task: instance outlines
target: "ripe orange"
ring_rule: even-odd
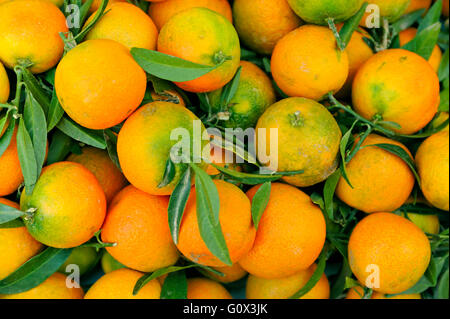
[[[299,16],[305,21],[314,24],[323,25],[327,25],[327,19],[330,18],[337,22],[341,22],[346,20],[353,16],[361,7],[363,3],[363,0],[317,0],[313,1],[305,0],[288,0],[288,2],[291,7],[296,13]]]
[[[223,276],[215,274],[216,273],[210,272],[206,272],[207,276],[219,282],[224,283],[231,283],[239,280],[243,278],[247,275],[247,272],[238,264],[240,263],[235,263],[231,266],[219,267],[213,267],[213,269],[218,271],[222,273],[224,275]]]
[[[371,299],[422,299],[420,294],[404,294],[392,296],[388,298],[383,294],[375,291],[372,294]],[[364,291],[362,287],[358,286],[357,286],[348,290],[347,294],[345,299],[361,299],[364,295]]]
[[[422,9],[424,9],[428,10],[431,5],[432,1],[433,0],[411,0],[411,1],[405,13],[406,14]]]
[[[0,196],[5,196],[10,194],[17,190],[20,185],[24,180],[22,172],[18,155],[16,137],[17,130],[17,126],[16,126],[9,145],[5,151],[0,157],[0,175],[2,178],[0,182]],[[0,138],[4,133],[7,126],[5,125],[3,132],[0,132]]]
[[[249,277],[247,281],[246,294],[247,299],[288,299],[300,290],[309,280],[313,274],[317,266],[313,264],[310,268],[301,271],[293,275],[287,277],[275,279],[269,279],[261,278],[251,275]],[[321,278],[315,286],[306,294],[299,299],[329,299],[330,293],[330,287],[329,282],[325,274],[322,274]]]
[[[262,164],[274,170],[282,172],[304,170],[302,174],[287,177],[283,179],[290,184],[301,187],[311,186],[323,181],[331,175],[336,169],[339,146],[342,135],[336,120],[326,108],[317,102],[303,98],[287,98],[276,103],[269,107],[259,119],[256,127],[258,132],[257,138],[258,158]],[[272,135],[271,129],[277,129],[277,136]],[[271,145],[272,140],[278,138],[276,145]],[[270,162],[265,161],[263,156],[268,156]],[[261,129],[266,129],[265,134]]]
[[[158,40],[158,51],[167,54],[181,58],[199,64],[213,66],[220,64],[216,69],[194,80],[183,82],[176,82],[177,85],[184,90],[197,93],[214,91],[222,87],[232,79],[239,65],[240,57],[240,48],[238,35],[232,24],[223,16],[215,12],[205,8],[193,8],[185,10],[174,16],[167,22],[161,30]]]
[[[69,248],[78,246],[89,240],[100,228],[105,217],[106,209],[106,201],[104,193],[96,178],[90,171],[80,164],[69,162],[59,162],[46,167],[42,171],[41,175],[31,195],[27,195],[26,190],[22,192],[20,204],[23,211],[31,210],[31,215],[23,218],[28,230],[33,237],[47,246],[59,248]]]
[[[228,291],[220,284],[212,280],[204,278],[192,278],[188,280],[188,286],[187,299],[232,299],[232,297]]]
[[[138,279],[143,276],[143,273],[128,269],[118,269],[103,276],[93,284],[85,295],[85,299],[160,299],[161,286],[156,279],[149,282],[141,289],[137,295],[133,296],[133,289]]]
[[[243,192],[236,186],[230,183],[220,180],[214,180],[219,196],[220,204],[219,220],[232,263],[238,262],[251,248],[255,239],[255,229],[252,222],[251,209],[250,202]],[[201,237],[197,219],[197,207],[195,186],[191,191],[186,207],[180,227],[178,248],[183,255],[190,260],[202,265],[217,267],[223,267],[227,265],[225,264],[212,254]]]
[[[86,37],[87,40],[100,39],[110,39],[118,42],[130,49],[133,47],[155,50],[158,36],[158,32],[155,25],[150,17],[138,7],[132,4],[123,2],[119,2],[108,5],[106,14],[101,18],[89,32]],[[96,13],[93,13],[90,18],[86,21],[85,26],[93,20]]]
[[[98,10],[101,4],[102,0],[93,0],[93,1],[90,8],[89,9],[89,13],[92,13]],[[126,2],[126,0],[109,0],[108,3],[110,5],[114,3],[121,2]],[[87,2],[85,1],[87,0],[82,0],[83,3]]]
[[[43,247],[43,245],[32,238],[25,227],[20,227],[16,228],[0,228],[0,256],[3,256],[0,260],[0,280],[4,279],[18,268],[29,259],[38,253]],[[0,203],[18,209],[20,208],[18,204],[3,198],[0,198]]]
[[[5,103],[8,99],[10,91],[10,86],[8,76],[4,67],[2,63],[0,61],[0,103]]]
[[[436,72],[438,72],[442,57],[442,52],[439,46],[439,45],[436,44],[430,57],[428,61]],[[401,47],[402,46],[414,39],[417,33],[417,29],[413,28],[409,28],[399,33],[400,43]]]
[[[269,106],[276,102],[276,98],[272,83],[268,76],[259,68],[253,63],[245,61],[241,61],[242,70],[238,87],[234,96],[228,105],[221,105],[220,98],[223,90],[219,89],[208,94],[213,113],[229,112],[229,119],[225,120],[219,122],[221,126],[229,128],[239,128],[246,129],[255,126],[259,118]]]
[[[67,161],[78,163],[85,167],[94,174],[105,193],[107,202],[110,202],[115,195],[123,188],[126,186],[127,182],[124,176],[111,160],[107,152],[103,150],[92,147],[84,147],[81,154],[71,154],[67,159]]]
[[[167,161],[169,158],[172,147],[178,143],[180,137],[174,133],[171,140],[171,134],[178,131],[172,131],[178,129],[186,129],[190,134],[190,148],[192,149],[193,143],[194,125],[198,124],[202,134],[206,131],[199,119],[190,111],[186,108],[178,104],[163,102],[152,102],[142,107],[131,116],[127,120],[119,133],[117,147],[119,160],[124,174],[130,183],[136,187],[150,194],[157,195],[170,195],[173,191],[181,176],[182,172],[182,165],[176,165],[176,174],[172,182],[168,185],[164,187],[157,187],[163,179]],[[209,144],[209,140],[201,140],[201,147],[202,149]],[[202,168],[206,168],[206,163],[198,163]],[[191,150],[187,155],[191,155]]]
[[[234,24],[242,42],[251,49],[262,54],[271,54],[277,42],[285,35],[300,26],[301,21],[292,10],[289,6],[287,0],[255,0],[251,1],[245,0],[235,0],[233,4],[233,10]]]
[[[449,130],[444,130],[433,135],[425,140],[419,148],[416,154],[416,159],[418,170],[422,183],[421,185],[424,196],[432,205],[440,209],[448,211],[449,209],[449,187],[448,183],[449,177]]]
[[[178,258],[178,253],[170,235],[167,219],[168,197],[149,195],[139,190],[132,186],[128,186],[115,197],[110,205],[106,219],[102,229],[102,240],[106,242],[118,244],[113,247],[107,247],[106,249],[117,261],[130,268],[145,272],[151,272],[161,268],[174,265]]]
[[[357,224],[350,237],[348,249],[349,263],[354,274],[363,285],[372,285],[375,291],[386,294],[398,294],[414,286],[424,274],[430,261],[431,251],[430,244],[425,234],[415,224],[404,218],[391,213],[376,213],[368,216]]]
[[[260,220],[253,247],[247,255],[239,261],[240,265],[251,274],[255,276],[270,279],[287,277],[306,269],[310,267],[319,255],[325,242],[326,230],[325,220],[321,211],[305,193],[294,187],[279,183],[272,183],[269,202]],[[252,200],[259,186],[255,186],[247,192],[247,196]]]
[[[311,25],[305,25],[291,32],[282,38],[277,44],[273,52],[271,63],[272,74],[275,81],[283,92],[290,96],[304,97],[316,100],[322,99],[327,93],[339,91],[346,82],[349,72],[349,64],[347,52],[338,50],[335,38],[332,31],[326,27]]]
[[[378,6],[376,11],[373,7],[368,7],[368,9],[372,9],[370,13],[366,13],[362,20],[361,19],[360,25],[365,27],[368,26],[368,18],[372,23],[374,17],[378,17],[378,13],[382,18],[387,18],[389,22],[394,22],[398,20],[406,11],[409,5],[411,0],[368,0],[369,5],[374,5]]]
[[[159,30],[169,21],[171,17],[178,13],[188,9],[196,7],[200,7],[207,8],[220,14],[232,22],[232,13],[230,5],[227,0],[166,0],[162,2],[153,3],[149,6],[148,13],[155,23]]]
[[[60,273],[55,273],[52,275],[42,283],[36,287],[24,292],[16,294],[6,295],[0,295],[0,299],[83,299],[84,293],[82,288],[71,288],[67,287],[66,282],[67,277]]]
[[[408,165],[399,157],[378,147],[369,145],[384,144],[389,144],[396,145],[401,147],[410,154],[409,150],[405,146],[398,142],[375,134],[370,134],[362,144],[363,148],[359,150],[347,165],[347,174],[353,188],[341,177],[336,190],[336,195],[343,201],[350,206],[368,213],[384,211],[390,212],[396,210],[407,200],[411,193],[415,182],[414,176]]]
[[[60,62],[56,70],[55,79],[55,89],[61,105],[71,118],[80,125],[93,129],[103,129],[111,127],[120,123],[128,117],[139,105],[144,97],[147,82],[145,73],[134,60],[126,47],[114,41],[102,39],[104,40],[90,40],[82,43],[70,51]]]
[[[19,64],[24,64],[33,63],[29,70],[34,73],[40,73],[48,70],[57,64],[63,54],[64,44],[62,39],[58,33],[68,31],[64,15],[55,5],[48,1],[42,0],[16,0],[4,2],[0,7],[0,43],[0,59],[7,67],[12,68]]]
[[[353,82],[353,107],[363,117],[370,120],[378,116],[385,121],[395,122],[400,125],[401,129],[393,129],[396,133],[405,134],[413,134],[426,126],[433,118],[437,112],[439,97],[439,80],[436,73],[427,61],[415,53],[401,49],[390,49],[378,53],[368,60],[359,70]]]

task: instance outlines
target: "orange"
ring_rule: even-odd
[[[55,87],[57,95],[62,107],[74,121],[85,127],[93,129],[103,129],[111,127],[120,123],[128,117],[140,104],[144,97],[147,82],[145,73],[134,60],[126,47],[114,41],[103,39],[101,40],[89,40],[80,44],[66,54],[57,67],[55,77]]]
[[[240,57],[240,46],[238,36],[233,26],[225,17],[211,10],[204,8],[191,8],[173,16],[164,26],[160,31],[158,42],[158,51],[170,55],[174,56],[199,64],[211,66],[218,66],[214,70],[194,80],[183,82],[174,83],[184,90],[197,93],[214,91],[222,87],[232,79],[239,65]]]
[[[430,234],[438,234],[440,231],[440,223],[439,218],[437,214],[421,213],[402,212],[402,216],[410,220],[420,228],[423,232]],[[433,206],[421,197],[417,198],[410,197],[404,204],[412,204],[415,206],[418,204],[426,205],[428,208]],[[420,207],[415,207],[418,208]]]
[[[107,202],[110,202],[115,195],[123,188],[126,186],[127,182],[124,176],[111,160],[107,152],[103,150],[88,146],[83,148],[81,154],[71,154],[67,159],[67,161],[78,163],[85,167],[95,175],[105,194]]]
[[[292,10],[286,0],[255,0],[251,1],[245,0],[235,0],[233,4],[233,10],[234,24],[242,42],[251,49],[262,54],[271,54],[277,42],[284,36],[301,25],[301,20]]]
[[[275,81],[281,90],[286,94],[290,96],[304,97],[316,100],[322,99],[327,93],[339,91],[346,82],[349,72],[349,62],[347,52],[338,49],[335,38],[332,31],[326,27],[311,25],[305,25],[291,32],[282,38],[277,44],[273,52],[271,63],[272,74]]]
[[[86,40],[101,39],[110,39],[118,42],[130,49],[133,47],[142,48],[150,50],[155,50],[158,36],[158,32],[155,25],[149,16],[139,8],[133,4],[122,2],[110,4],[106,9],[107,13],[99,20],[86,36]],[[95,14],[94,12],[86,22],[85,26],[93,20]]]
[[[119,262],[128,267],[137,270],[145,272],[152,272],[158,269],[173,265],[178,260],[178,253],[171,237],[167,220],[168,197],[149,195],[139,190],[132,186],[128,186],[115,197],[109,208],[105,222],[102,228],[102,241],[117,244],[112,247],[105,248],[111,256]]]
[[[151,92],[151,96],[153,100],[154,101],[158,101],[169,102],[185,106],[185,102],[183,98],[180,93],[175,90],[167,90],[162,93],[159,94],[153,91]]]
[[[249,277],[247,281],[246,294],[247,299],[288,299],[299,291],[309,280],[313,274],[317,266],[313,264],[310,268],[301,271],[293,275],[287,277],[275,279],[269,279],[261,278],[251,275]],[[330,287],[329,282],[325,274],[322,274],[321,278],[311,290],[299,299],[329,299],[330,293]]]
[[[234,96],[230,101],[228,105],[222,105],[220,99],[223,89],[216,90],[208,94],[211,107],[213,112],[219,115],[221,113],[228,113],[227,118],[219,122],[219,125],[228,128],[240,128],[245,129],[256,126],[257,121],[267,108],[276,101],[275,93],[270,78],[261,69],[251,62],[241,61],[242,69],[238,87]]]
[[[95,267],[99,259],[97,254],[96,248],[92,247],[75,247],[72,251],[67,260],[62,264],[58,270],[58,272],[69,275],[69,274],[73,274],[73,265],[77,266],[79,271],[79,275],[82,276],[87,273]]]
[[[376,117],[380,117],[385,121],[394,122],[400,125],[401,129],[393,129],[396,133],[405,134],[413,134],[426,126],[433,118],[437,112],[439,97],[439,80],[436,73],[427,61],[415,53],[401,49],[389,49],[376,54],[365,63],[359,70],[353,82],[353,104],[355,111],[365,118],[371,120]]]
[[[171,17],[178,13],[188,9],[196,7],[200,7],[207,8],[220,14],[232,22],[232,13],[230,5],[227,0],[166,0],[162,2],[153,3],[149,6],[148,13],[155,23],[159,31],[167,22]]]
[[[8,99],[10,91],[10,86],[8,76],[4,67],[2,63],[0,61],[0,103],[6,103],[6,102]]]
[[[393,211],[402,206],[411,194],[415,181],[413,173],[407,164],[399,157],[387,151],[375,146],[369,145],[384,144],[390,144],[400,146],[411,156],[410,152],[405,146],[398,142],[375,134],[370,134],[362,144],[362,147],[350,161],[347,165],[346,169],[348,178],[353,188],[341,177],[336,190],[336,195],[343,201],[350,206],[368,213],[384,211]]]
[[[310,197],[295,187],[279,183],[273,183],[268,204],[260,220],[253,249],[239,262],[242,267],[252,275],[259,277],[270,279],[287,277],[309,268],[318,257],[325,243],[326,229],[325,221],[320,208],[313,204]],[[246,193],[252,200],[259,186],[255,186]]]
[[[422,299],[420,294],[403,294],[392,296],[387,298],[384,294],[374,291],[372,294],[371,299]],[[347,294],[345,299],[360,299],[364,296],[364,292],[363,288],[359,286],[356,286],[348,290]]]
[[[20,227],[16,228],[0,228],[0,254],[2,257],[0,260],[0,280],[5,278],[19,268],[24,263],[39,252],[43,247],[43,245],[32,238],[25,227]],[[13,202],[3,198],[0,198],[0,203],[14,208],[19,209],[19,205]]]
[[[436,44],[428,61],[436,72],[438,72],[442,57],[442,52],[439,46],[439,45]],[[409,28],[405,30],[400,32],[399,35],[400,41],[400,45],[402,46],[414,39],[417,33],[417,29],[413,28]]]
[[[349,264],[354,274],[363,285],[372,285],[375,291],[386,294],[397,294],[405,291],[414,286],[424,274],[430,261],[431,251],[430,244],[425,234],[414,223],[400,216],[390,213],[376,213],[368,216],[358,223],[351,234],[348,247]]]
[[[178,104],[163,102],[153,102],[143,106],[126,121],[119,133],[117,147],[119,160],[125,177],[136,187],[150,194],[157,195],[171,195],[182,174],[183,163],[176,164],[176,174],[172,182],[164,187],[157,187],[163,179],[166,166],[173,146],[181,142],[178,132],[183,128],[183,133],[189,132],[189,140],[190,149],[193,149],[193,138],[200,139],[202,135],[193,137],[194,134],[203,134],[206,130],[198,118],[186,108]],[[201,140],[201,149],[208,147],[209,140]],[[189,155],[196,150],[185,150],[184,155]],[[202,168],[206,168],[206,163],[198,163]]]
[[[345,84],[342,88],[337,94],[338,97],[344,97],[351,96],[351,91],[354,78],[357,72],[365,62],[371,58],[375,54],[363,39],[368,36],[366,32],[361,28],[358,28],[353,34],[346,48],[349,60],[349,74]]]
[[[104,273],[106,274],[113,271],[118,269],[125,268],[125,266],[120,263],[116,260],[105,250],[104,250],[102,255],[101,262],[101,267]]]
[[[89,240],[100,228],[105,217],[106,209],[106,199],[103,191],[95,176],[87,169],[80,164],[69,162],[59,162],[46,167],[42,171],[41,175],[37,182],[31,195],[26,195],[26,189],[22,192],[20,204],[23,211],[31,210],[30,215],[23,218],[28,230],[33,237],[47,246],[59,248],[69,248],[78,246]]]
[[[0,36],[0,59],[7,67],[12,68],[19,64],[25,64],[32,63],[30,71],[34,73],[41,73],[48,70],[57,64],[63,54],[64,44],[62,39],[58,33],[68,31],[66,24],[65,16],[55,5],[48,1],[42,0],[17,0],[5,2],[0,6]]]
[[[240,263],[235,263],[231,266],[219,267],[213,267],[213,269],[218,271],[222,273],[224,275],[218,275],[212,272],[206,272],[207,276],[219,282],[224,283],[231,283],[239,280],[243,278],[247,275],[247,272],[238,264]]]
[[[368,0],[369,6],[367,10],[371,11],[368,14],[367,12],[359,24],[364,27],[368,26],[368,21],[373,22],[375,17],[379,14],[383,18],[387,18],[389,22],[394,22],[398,20],[407,10],[411,0]],[[379,8],[375,11],[372,5],[375,5]],[[380,26],[382,23],[380,20]]]
[[[416,162],[421,181],[421,189],[426,199],[434,206],[440,209],[448,211],[449,209],[449,186],[448,182],[449,178],[449,130],[444,130],[431,136],[424,141],[419,148],[416,154]]]
[[[363,0],[317,0],[313,1],[307,0],[287,0],[292,9],[305,21],[314,24],[323,25],[327,25],[327,19],[332,19],[336,22],[340,22],[345,21],[354,15],[361,7],[363,3]]]
[[[93,1],[89,9],[89,13],[92,13],[98,10],[102,2],[102,0],[93,0]],[[126,0],[109,0],[108,3],[110,5],[114,3],[121,2],[126,2]],[[85,1],[87,0],[82,0],[83,3],[87,2]]]
[[[66,282],[67,278],[65,275],[58,273],[54,273],[42,283],[36,287],[29,290],[25,292],[15,294],[7,295],[0,295],[0,299],[83,299],[84,293],[82,288],[71,288],[67,287]]]
[[[157,280],[153,280],[148,283],[141,289],[137,295],[133,296],[133,289],[136,283],[144,274],[130,269],[118,269],[103,276],[98,280],[94,284],[88,291],[85,296],[85,299],[160,299],[161,286]]]
[[[218,191],[220,202],[219,220],[232,263],[238,262],[244,255],[248,253],[252,246],[254,241],[256,232],[252,222],[251,209],[250,201],[238,187],[230,183],[220,180],[213,180]],[[205,266],[222,267],[227,265],[212,254],[201,237],[197,218],[197,207],[195,187],[191,191],[180,227],[178,247],[179,251],[188,259]]]
[[[22,172],[18,155],[17,146],[16,136],[17,130],[17,126],[16,126],[9,145],[5,151],[0,157],[0,176],[2,176],[0,183],[0,196],[5,196],[10,194],[16,191],[20,185],[24,180]],[[7,127],[6,123],[2,133],[0,131],[0,138],[3,134]]]
[[[187,299],[232,299],[232,297],[228,291],[220,284],[212,280],[204,278],[192,278],[188,280],[188,284]]]
[[[427,11],[430,7],[432,2],[432,0],[411,0],[411,1],[405,13],[406,14],[422,9],[426,9]],[[445,0],[444,1],[445,3]]]
[[[325,180],[334,172],[338,164],[337,157],[342,134],[336,121],[330,112],[323,106],[317,102],[303,98],[287,98],[276,103],[267,109],[257,122],[257,139],[258,157],[261,163],[272,170],[282,172],[303,170],[302,174],[287,177],[283,179],[290,184],[301,187],[311,186]],[[278,143],[271,146],[271,139]],[[272,131],[277,130],[277,135]],[[265,156],[271,161],[266,161]]]

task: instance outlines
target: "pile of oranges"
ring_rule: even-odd
[[[29,299],[232,299],[397,299],[448,298],[449,188],[449,99],[448,0],[146,0],[0,0],[0,298]],[[178,131],[187,132],[190,149],[206,150],[197,162],[189,151],[187,162],[176,163]],[[228,130],[255,132],[255,139],[226,139]],[[218,147],[209,129],[215,129],[225,143]],[[253,147],[258,152],[238,152]]]

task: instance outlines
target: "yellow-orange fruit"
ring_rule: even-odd
[[[10,85],[9,81],[8,76],[4,67],[2,63],[0,61],[0,103],[5,103],[8,99],[10,91]]]
[[[187,299],[232,299],[232,297],[228,291],[220,284],[212,280],[204,278],[192,278],[188,280],[188,284]]]
[[[4,152],[0,157],[0,176],[2,176],[0,183],[0,196],[5,196],[10,194],[17,190],[20,185],[24,180],[22,172],[18,155],[17,146],[16,136],[17,130],[17,125],[15,128],[9,145]],[[7,127],[6,123],[2,133],[0,131],[0,138],[5,132]]]
[[[428,10],[431,5],[432,1],[433,0],[411,0],[411,1],[405,13],[406,14],[422,9]],[[445,3],[445,0],[444,1]]]
[[[243,278],[247,275],[247,272],[238,264],[240,263],[235,263],[231,266],[219,267],[212,267],[213,269],[222,273],[224,275],[219,275],[209,271],[206,272],[207,276],[219,282],[224,283],[231,283],[239,280]]]
[[[370,299],[422,299],[420,294],[402,294],[389,297],[381,293],[374,291]],[[364,296],[364,289],[360,286],[355,286],[348,290],[347,294],[345,299],[362,299]]]

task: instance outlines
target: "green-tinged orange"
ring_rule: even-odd
[[[75,247],[68,258],[58,270],[59,272],[67,275],[74,274],[74,267],[78,267],[77,273],[81,276],[85,274],[93,268],[97,263],[99,259],[97,251],[94,247]]]
[[[106,274],[115,270],[121,269],[122,268],[126,268],[126,267],[111,256],[107,251],[108,250],[104,250],[101,259],[101,267],[104,273]]]

